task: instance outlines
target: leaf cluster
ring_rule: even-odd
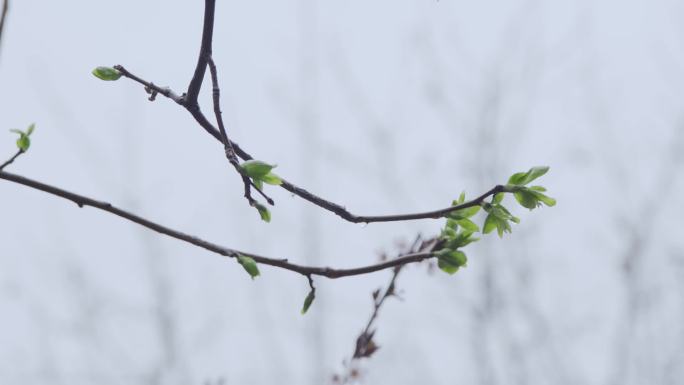
[[[544,205],[553,207],[556,203],[555,199],[543,194],[546,190],[543,186],[525,187],[531,182],[547,173],[550,167],[542,166],[532,168],[526,172],[519,172],[512,175],[505,186],[503,186],[503,191],[493,195],[490,202],[481,201],[476,205],[453,211],[446,215],[447,220],[440,236],[441,248],[434,253],[438,260],[439,268],[449,274],[453,274],[467,265],[467,255],[460,249],[480,239],[473,234],[480,232],[480,228],[471,218],[482,208],[487,215],[482,226],[482,234],[488,234],[496,230],[499,237],[512,231],[511,223],[519,224],[520,219],[512,214],[502,203],[506,193],[512,193],[520,205],[531,210]],[[462,193],[459,198],[452,203],[453,206],[464,205],[466,195]]]
[[[549,167],[534,167],[526,172],[521,172],[514,174],[509,178],[508,183],[505,187],[506,191],[512,193],[520,205],[531,210],[544,205],[551,207],[556,204],[556,200],[544,194],[546,191],[545,187],[539,186],[524,187],[528,184],[548,172]]]
[[[276,167],[276,165],[267,163],[259,160],[248,160],[239,165],[244,175],[248,176],[259,190],[263,190],[264,183],[277,186],[282,184],[282,180],[279,176],[272,172],[272,169]],[[254,206],[258,211],[262,220],[269,223],[271,219],[271,214],[267,207],[255,201]]]
[[[440,240],[443,245],[441,249],[435,253],[438,259],[438,267],[445,272],[449,274],[453,274],[458,271],[461,267],[465,267],[467,263],[467,256],[459,249],[480,239],[472,236],[480,230],[479,226],[470,219],[481,209],[479,205],[453,211],[448,214],[446,224],[441,233]],[[452,202],[453,207],[465,203],[465,193],[461,193],[460,197]]]
[[[26,131],[15,129],[10,129],[10,131],[19,135],[19,137],[16,141],[16,145],[21,152],[26,152],[30,148],[31,142],[30,137],[33,132],[35,128],[35,124],[33,123],[29,125]]]

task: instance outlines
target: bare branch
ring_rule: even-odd
[[[184,98],[178,95],[168,87],[163,88],[158,86],[151,82],[146,81],[142,79],[131,73],[121,65],[115,65],[114,68],[118,71],[125,77],[129,78],[145,86],[146,91],[151,94],[152,92],[160,94],[172,100],[178,104],[184,105]]]
[[[338,269],[326,267],[316,267],[293,264],[286,259],[278,259],[266,257],[221,246],[202,239],[164,226],[114,206],[108,202],[100,201],[74,193],[32,179],[0,170],[0,178],[38,190],[72,201],[80,207],[88,206],[105,211],[138,224],[154,231],[224,256],[234,258],[239,254],[253,258],[257,263],[276,267],[295,272],[308,277],[314,275],[330,278],[339,278],[366,274],[421,261],[435,257],[431,251],[408,254],[398,258],[371,265],[346,269]]]
[[[19,149],[16,154],[6,161],[1,165],[0,166],[0,171],[1,171],[7,166],[11,164],[21,155],[26,151]]]

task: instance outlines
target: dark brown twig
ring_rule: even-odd
[[[187,106],[199,109],[198,102],[198,97],[203,81],[208,61],[212,54],[212,45],[214,21],[215,9],[215,0],[205,0],[205,7],[201,45],[197,63],[192,79],[191,79],[185,99]]]
[[[11,173],[0,171],[0,178],[60,197],[72,201],[80,207],[88,206],[102,210],[133,222],[157,232],[224,256],[235,257],[239,254],[251,257],[260,264],[276,267],[295,272],[308,277],[315,275],[330,278],[339,278],[366,274],[406,264],[418,262],[435,257],[431,252],[421,252],[408,254],[398,258],[371,265],[356,268],[344,269],[338,269],[327,267],[316,267],[299,265],[291,263],[286,259],[275,259],[224,247],[161,225],[114,206],[107,202],[100,201],[64,190],[53,186]]]
[[[151,82],[146,81],[131,73],[121,65],[116,65],[113,67],[123,75],[123,76],[133,80],[145,86],[145,88],[148,93],[155,92],[164,96],[172,100],[178,104],[184,105],[184,98],[178,95],[168,87],[160,87]]]
[[[239,162],[238,160],[231,142],[228,137],[222,117],[222,113],[220,107],[220,90],[218,82],[217,70],[212,57],[208,57],[207,61],[210,69],[212,84],[213,106],[222,141],[225,148],[226,156],[235,167],[239,169]]]
[[[6,161],[1,165],[0,166],[0,171],[1,171],[7,166],[11,164],[21,155],[26,151],[19,149],[16,154]]]

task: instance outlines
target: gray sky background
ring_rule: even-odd
[[[399,279],[403,301],[392,300],[382,309],[376,338],[381,348],[372,359],[361,363],[362,383],[507,384],[676,384],[684,382],[684,244],[681,233],[684,133],[684,51],[683,4],[678,1],[374,1],[268,1],[218,3],[214,45],[228,134],[257,158],[278,164],[278,174],[361,215],[421,211],[447,206],[463,189],[472,197],[534,165],[552,166],[542,181],[559,205],[528,213],[507,199],[523,221],[501,240],[491,235],[468,248],[469,267],[453,276],[428,274],[426,265],[408,267]],[[198,384],[223,377],[227,384],[320,384],[341,371],[372,308],[370,292],[389,281],[389,271],[337,281],[317,279],[317,300],[304,318],[298,313],[308,288],[305,278],[263,266],[262,276],[252,282],[239,265],[105,214],[2,181],[0,195],[0,384]],[[350,224],[277,188],[268,190],[277,203],[269,225],[243,200],[241,182],[226,162],[221,147],[178,106],[163,97],[150,104],[142,88],[129,81],[101,82],[89,73],[95,66],[120,64],[144,78],[181,92],[191,77],[199,47],[203,2],[14,0],[0,47],[0,124],[4,130],[36,123],[31,150],[7,170],[116,204],[179,230],[231,247],[310,264],[349,267],[375,262],[379,251],[395,252],[397,241],[435,234],[444,223],[430,220],[365,226]],[[13,155],[15,137],[0,133],[0,154]],[[205,80],[202,107],[211,112],[210,90]]]

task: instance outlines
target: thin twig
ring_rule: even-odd
[[[327,267],[316,267],[293,264],[286,259],[279,259],[266,257],[221,246],[202,239],[164,226],[114,206],[107,202],[100,201],[21,176],[0,170],[0,178],[38,190],[72,201],[80,207],[88,206],[105,211],[150,229],[161,234],[180,240],[221,255],[234,258],[239,254],[251,257],[259,264],[267,265],[295,272],[305,276],[315,275],[330,278],[340,278],[344,277],[362,275],[402,265],[423,261],[434,257],[431,251],[408,254],[398,258],[371,265],[346,269],[338,269]]]
[[[227,157],[232,164],[239,168],[239,163],[231,142],[228,137],[222,117],[222,113],[220,107],[220,90],[219,86],[216,66],[211,55],[207,60],[210,70],[212,85],[213,106],[222,141],[224,145]]]
[[[389,282],[383,292],[380,287],[372,293],[373,303],[373,309],[364,329],[358,336],[355,341],[354,351],[351,360],[344,360],[345,371],[341,374],[334,374],[332,377],[332,384],[338,384],[357,383],[361,375],[359,368],[353,364],[364,358],[370,358],[379,348],[374,339],[376,330],[374,326],[379,314],[380,310],[385,303],[386,299],[398,295],[396,291],[396,282],[399,275],[405,265],[400,265],[393,268],[392,275]],[[433,251],[440,247],[440,243],[437,237],[422,241],[422,236],[418,235],[412,244],[401,253],[398,258],[411,253]]]
[[[164,96],[172,100],[178,104],[184,105],[185,101],[184,97],[178,95],[168,87],[160,87],[151,82],[146,81],[131,73],[121,65],[115,65],[114,68],[118,71],[125,77],[129,78],[145,86],[145,90],[151,90]]]
[[[1,165],[0,166],[0,171],[1,171],[7,166],[11,164],[21,155],[25,152],[24,150],[20,149],[19,149],[16,154],[6,161]]]
[[[9,8],[9,0],[3,0],[2,10],[0,12],[0,43],[2,42],[2,38],[4,27],[6,16],[8,14]]]
[[[379,312],[388,297],[396,296],[396,281],[405,264],[394,267],[392,276],[389,283],[381,296],[379,288],[373,295],[373,310],[365,327],[361,333],[357,338],[354,353],[351,359],[357,359],[370,356],[378,347],[373,340],[375,330],[371,330],[379,314]],[[418,253],[432,252],[439,247],[439,242],[438,238],[433,238],[422,242],[419,235],[410,247],[404,253],[399,255],[395,260],[411,254]]]
[[[222,117],[222,113],[220,107],[220,87],[219,87],[217,71],[213,58],[209,55],[207,62],[210,69],[212,84],[212,89],[213,107],[222,142],[224,146],[226,157],[236,170],[242,177],[245,193],[245,197],[253,207],[256,203],[251,194],[251,187],[253,187],[266,199],[269,204],[274,205],[274,201],[269,197],[257,186],[250,179],[244,172],[241,167],[231,141],[228,137],[226,129]]]

